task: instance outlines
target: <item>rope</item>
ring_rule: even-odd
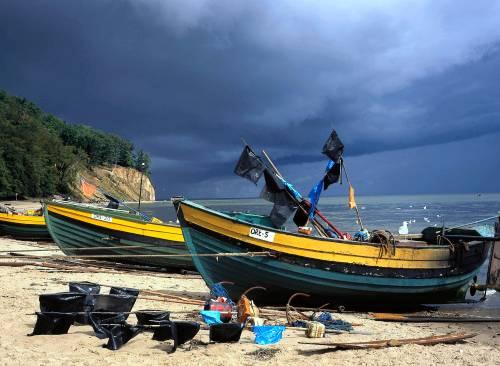
[[[266,251],[267,252],[257,252],[235,253],[217,253],[187,254],[148,254],[140,255],[142,254],[132,255],[84,255],[80,256],[76,255],[71,255],[65,256],[61,255],[39,256],[32,256],[30,255],[22,256],[22,258],[31,259],[44,259],[42,260],[51,259],[84,258],[161,258],[184,257],[240,257],[267,256],[271,256],[271,253]],[[0,256],[0,259],[17,259],[20,257],[12,256]],[[10,252],[15,253],[15,250]]]
[[[487,221],[498,218],[500,217],[500,215],[497,215],[490,217],[472,222],[449,228],[446,228],[442,231],[445,232],[454,229],[463,227],[479,223]]]
[[[64,250],[69,251],[75,251],[96,250],[100,250],[123,249],[131,249],[150,248],[154,248],[154,247],[158,248],[161,246],[108,246],[104,247],[100,247],[78,248],[64,248]],[[59,248],[41,248],[39,249],[30,249],[14,250],[0,250],[0,253],[7,253],[14,252],[18,253],[25,252],[29,252],[52,251],[63,251]]]

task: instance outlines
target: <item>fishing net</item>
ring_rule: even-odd
[[[324,324],[326,329],[331,329],[347,331],[352,331],[353,329],[352,324],[348,322],[344,321],[340,319],[334,319],[331,313],[326,312],[322,312],[318,314],[313,314],[311,320]]]

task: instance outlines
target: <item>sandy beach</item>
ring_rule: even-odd
[[[29,265],[20,266],[0,265],[1,281],[0,287],[0,323],[2,327],[0,334],[0,354],[4,365],[57,365],[64,364],[87,365],[106,364],[113,365],[152,364],[215,365],[260,364],[369,365],[391,365],[402,364],[425,365],[433,364],[452,365],[500,365],[499,323],[453,324],[411,324],[379,322],[369,319],[366,313],[349,313],[335,314],[341,319],[358,324],[354,329],[370,335],[353,334],[329,335],[324,341],[338,342],[383,339],[422,337],[458,331],[476,332],[480,334],[465,343],[450,345],[423,346],[411,345],[375,350],[356,350],[329,352],[312,352],[323,347],[298,344],[315,340],[305,337],[302,331],[287,330],[281,342],[273,346],[263,347],[253,343],[253,333],[247,330],[243,332],[240,342],[235,344],[208,344],[208,330],[201,330],[191,343],[180,347],[174,354],[168,354],[172,343],[152,341],[150,333],[141,333],[118,351],[112,351],[102,348],[104,341],[95,337],[90,326],[72,326],[67,335],[27,337],[33,328],[36,318],[33,313],[39,309],[38,294],[67,291],[67,283],[71,281],[89,281],[104,284],[167,292],[188,296],[207,294],[208,290],[201,278],[195,275],[127,273],[95,269],[68,270]],[[167,302],[162,299],[155,300],[141,296],[133,309],[163,309],[173,312],[172,319],[187,319],[188,314],[175,312],[200,309],[198,306]],[[40,247],[57,248],[53,245],[20,241],[3,237],[0,240],[0,250],[12,252]],[[129,321],[134,323],[136,319],[132,316]],[[1,263],[13,263],[12,259]],[[54,250],[47,255],[59,253]],[[15,262],[24,262],[22,258]]]

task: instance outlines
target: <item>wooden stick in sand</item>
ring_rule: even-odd
[[[318,345],[330,347],[333,347],[340,350],[359,349],[373,349],[391,347],[396,347],[409,344],[424,345],[446,344],[459,342],[469,338],[475,337],[478,334],[461,332],[459,333],[450,333],[443,335],[409,339],[392,339],[372,341],[362,342],[330,343],[332,342],[299,342],[299,344]]]

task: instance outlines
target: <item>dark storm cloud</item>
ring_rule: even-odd
[[[248,2],[222,1],[51,1],[4,2],[0,7],[0,87],[34,100],[46,110],[70,121],[84,123],[126,136],[153,155],[153,174],[158,185],[168,187],[164,195],[177,192],[219,194],[213,187],[229,176],[241,148],[240,136],[259,148],[267,148],[280,164],[296,164],[323,160],[318,152],[332,127],[336,128],[347,146],[345,154],[355,156],[462,140],[500,131],[500,92],[494,75],[500,66],[500,26],[500,6],[487,2],[398,2],[333,4],[329,2],[304,3],[292,1]]]

